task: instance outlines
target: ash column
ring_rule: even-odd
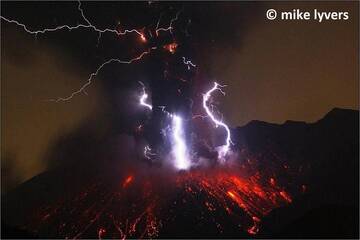
[[[154,45],[158,49],[149,58],[149,64],[147,65],[146,74],[151,93],[153,109],[151,118],[146,128],[144,133],[147,140],[152,149],[159,153],[167,153],[172,149],[169,140],[169,136],[162,135],[161,132],[171,125],[171,120],[166,112],[180,116],[183,120],[184,131],[187,143],[190,143],[190,138],[191,100],[191,96],[192,82],[194,73],[194,69],[190,69],[183,63],[183,55],[185,51],[184,45],[177,43],[173,36],[163,33],[167,38],[157,37],[154,41]]]

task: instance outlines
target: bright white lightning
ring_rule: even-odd
[[[152,110],[152,105],[146,103],[146,99],[148,98],[148,94],[146,92],[145,86],[140,80],[139,82],[143,88],[142,87],[143,92],[141,96],[140,95],[139,104],[142,106],[144,106],[150,110]],[[152,150],[147,144],[144,149],[144,157],[150,160],[153,158],[151,157],[157,155],[154,153],[152,153]]]
[[[152,159],[152,156],[156,156],[156,155],[154,152],[153,154],[151,148],[147,145],[146,147],[145,145],[144,152],[144,157],[150,160]]]
[[[182,118],[176,115],[172,115],[172,121],[173,131],[172,135],[174,143],[173,149],[173,153],[175,160],[175,167],[180,170],[185,170],[189,168],[191,164],[190,165],[190,161],[188,157],[187,150],[184,138],[183,127],[182,122]]]
[[[99,34],[98,39],[98,45],[102,33],[112,33],[118,35],[125,35],[129,33],[133,33],[137,34],[142,42],[146,42],[146,39],[142,31],[135,29],[127,29],[123,31],[118,30],[109,28],[101,29],[94,25],[90,21],[86,16],[81,6],[81,2],[78,0],[78,9],[80,13],[82,18],[86,24],[66,25],[62,25],[54,27],[41,29],[42,30],[30,30],[27,25],[23,24],[16,20],[10,19],[0,15],[0,19],[9,23],[12,23],[23,28],[24,31],[30,34],[37,36],[38,34],[42,34],[64,30],[87,29],[91,30]],[[105,65],[113,63],[130,64],[135,61],[139,60],[145,55],[150,53],[150,51],[156,49],[156,47],[153,47],[148,50],[142,53],[138,56],[130,60],[122,60],[117,58],[113,58],[108,60],[104,62],[97,68],[95,72],[91,73],[89,77],[85,83],[77,90],[73,92],[69,95],[65,97],[60,97],[56,99],[51,99],[48,101],[60,102],[64,102],[70,100],[75,96],[81,93],[85,93],[86,88],[92,84],[93,78],[97,76],[100,71]],[[174,21],[176,21],[181,11],[176,14],[175,18],[171,19],[169,27],[165,28],[157,28],[155,32],[164,31],[172,33],[173,25]]]
[[[183,122],[182,118],[174,114],[170,114],[170,113],[166,111],[164,106],[159,106],[162,110],[169,117],[172,119],[171,135],[173,144],[172,151],[173,156],[175,160],[174,162],[175,168],[181,170],[185,170],[189,168],[191,164],[189,158],[186,145],[184,138]],[[152,105],[145,102],[148,96],[146,92],[145,87],[143,83],[139,81],[139,82],[143,87],[143,93],[139,100],[139,104],[146,107],[152,111]],[[152,153],[150,147],[146,146],[144,149],[144,155],[147,159],[151,159],[151,156],[157,154]],[[163,131],[164,133],[167,131]]]
[[[143,41],[146,40],[142,32],[135,29],[120,31],[116,29],[110,29],[108,28],[104,29],[100,29],[93,25],[86,17],[82,8],[81,7],[81,3],[82,2],[78,1],[78,9],[82,17],[86,24],[78,24],[74,26],[64,25],[59,26],[51,28],[47,28],[40,30],[33,31],[28,29],[26,25],[15,20],[11,20],[2,16],[0,18],[1,19],[9,23],[14,23],[19,26],[23,28],[27,33],[36,35],[41,33],[42,34],[49,32],[53,32],[65,29],[70,30],[79,29],[81,28],[90,29],[98,33],[100,38],[101,34],[107,32],[114,33],[118,35],[124,35],[128,33],[134,33],[138,34]],[[153,47],[150,49],[142,53],[138,56],[132,59],[128,60],[123,60],[115,58],[110,59],[104,62],[99,66],[95,72],[91,73],[87,81],[77,90],[73,92],[67,97],[60,97],[56,99],[50,99],[50,101],[59,102],[63,101],[67,101],[71,99],[75,96],[81,93],[86,93],[85,90],[92,82],[94,77],[96,77],[102,68],[107,65],[113,63],[127,64],[131,64],[132,62],[140,60],[145,55],[149,54],[151,50],[157,49]]]
[[[94,77],[96,77],[99,73],[102,68],[107,65],[111,63],[130,64],[141,59],[146,55],[150,53],[152,49],[153,50],[157,48],[156,47],[152,47],[151,49],[142,53],[138,56],[130,60],[124,61],[126,60],[122,60],[115,58],[111,59],[103,63],[99,66],[95,72],[91,73],[86,83],[82,85],[79,89],[70,94],[69,96],[65,97],[60,97],[56,99],[50,99],[50,101],[60,102],[63,101],[67,101],[71,99],[75,96],[85,91],[85,90],[92,82]]]
[[[230,148],[230,144],[232,143],[231,139],[231,135],[229,127],[223,122],[222,121],[215,118],[214,114],[210,110],[208,106],[208,102],[210,98],[212,93],[217,90],[219,90],[222,94],[226,94],[222,91],[221,87],[224,87],[215,82],[214,83],[214,87],[212,88],[207,92],[203,96],[203,107],[210,118],[215,124],[216,127],[220,126],[224,128],[226,131],[226,141],[224,145],[220,146],[218,150],[219,158],[220,160],[224,160]]]
[[[188,70],[190,70],[190,67],[194,67],[194,68],[197,66],[190,61],[191,60],[186,60],[186,58],[184,57],[182,57],[183,61],[184,64],[187,65]]]
[[[100,34],[109,32],[110,33],[114,33],[117,35],[125,35],[129,33],[135,33],[140,36],[140,39],[144,37],[143,33],[136,29],[132,29],[128,30],[120,31],[116,29],[104,28],[106,29],[100,29],[94,25],[86,18],[83,10],[81,7],[81,3],[82,2],[78,1],[78,10],[79,10],[83,20],[87,23],[85,24],[79,24],[71,26],[69,25],[62,25],[50,28],[45,28],[41,30],[36,30],[34,31],[29,29],[26,25],[15,20],[13,20],[0,16],[1,19],[9,23],[13,23],[23,28],[27,33],[36,35],[39,34],[43,34],[49,32],[53,32],[61,30],[73,30],[82,28],[86,29],[90,29]]]
[[[143,92],[139,100],[140,105],[141,105],[149,109],[150,110],[152,110],[152,105],[148,104],[146,101],[148,97],[148,93],[147,95],[144,84],[140,81],[139,82],[143,87]]]

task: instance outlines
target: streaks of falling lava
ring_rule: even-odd
[[[275,208],[291,203],[291,196],[281,187],[276,183],[258,174],[247,176],[241,173],[223,168],[219,169],[196,169],[184,172],[179,172],[174,176],[158,176],[159,174],[148,174],[133,173],[122,178],[120,185],[109,186],[109,184],[99,183],[90,186],[71,200],[61,202],[53,207],[47,208],[42,211],[36,223],[32,222],[30,227],[40,233],[44,231],[53,232],[57,236],[75,238],[91,238],[95,236],[99,238],[155,238],[161,236],[161,230],[166,228],[169,219],[168,213],[175,214],[169,218],[176,218],[179,206],[171,204],[174,200],[191,199],[205,211],[205,217],[217,216],[216,222],[220,226],[230,219],[233,224],[242,232],[246,231],[250,235],[256,234],[259,230],[262,218]],[[178,191],[182,193],[183,199],[179,199]],[[164,188],[164,181],[169,186]],[[223,216],[227,219],[222,219],[218,217]]]
[[[210,173],[206,173],[201,171],[194,171],[182,176],[178,178],[178,184],[184,187],[185,191],[195,197],[203,195],[205,198],[204,204],[209,211],[216,211],[218,207],[226,210],[227,214],[238,219],[240,222],[248,222],[247,232],[252,235],[256,234],[259,230],[259,225],[261,218],[268,214],[273,209],[292,202],[290,195],[280,187],[274,184],[268,184],[258,175],[251,176],[246,178],[242,177],[238,174],[225,171],[214,171]],[[245,227],[246,223],[241,224]]]

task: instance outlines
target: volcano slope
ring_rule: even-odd
[[[174,172],[164,167],[150,167],[137,162],[138,156],[133,153],[134,143],[132,137],[110,133],[103,142],[91,136],[91,131],[82,130],[59,141],[50,155],[50,158],[66,162],[33,178],[2,196],[2,238],[228,238],[246,238],[250,237],[271,238],[354,238],[358,236],[359,147],[358,111],[339,109],[333,109],[322,119],[314,123],[309,123],[288,121],[280,125],[256,121],[232,130],[234,141],[233,151],[237,153],[235,161],[230,168],[222,166],[199,168],[186,172]]]

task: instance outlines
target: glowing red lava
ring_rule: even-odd
[[[226,171],[216,171],[206,172],[197,171],[193,172],[190,172],[178,178],[178,187],[184,187],[185,191],[195,196],[201,193],[205,193],[206,199],[205,205],[209,211],[215,211],[217,206],[227,210],[227,214],[234,215],[241,209],[252,221],[252,225],[249,226],[247,230],[249,234],[256,234],[258,231],[258,226],[261,218],[267,214],[273,209],[285,204],[292,202],[291,198],[289,194],[279,186],[275,185],[275,181],[269,184],[261,178],[259,174],[245,178],[237,174]],[[243,216],[239,216],[239,221],[242,221]]]
[[[164,48],[165,49],[171,53],[172,54],[174,54],[178,45],[176,42],[173,42],[173,43],[165,45]]]
[[[124,189],[125,188],[133,181],[133,176],[131,175],[129,175],[124,181],[122,185]]]
[[[145,173],[133,172],[122,178],[120,186],[111,185],[107,182],[94,183],[78,194],[71,200],[62,200],[52,206],[44,208],[37,215],[37,220],[31,221],[26,228],[40,232],[53,232],[52,236],[75,238],[88,238],[96,236],[100,238],[155,238],[161,235],[161,229],[167,227],[169,214],[177,212],[179,206],[173,202],[186,202],[186,204],[195,204],[205,212],[205,217],[214,217],[216,226],[220,233],[224,227],[226,217],[241,232],[246,232],[251,235],[257,234],[261,225],[261,219],[274,209],[292,202],[292,197],[283,187],[279,186],[274,177],[268,177],[261,174],[257,171],[252,174],[246,174],[238,168],[227,168],[218,167],[210,169],[197,169],[169,174],[163,174],[167,171],[154,171],[150,170]],[[176,219],[176,214],[170,217]]]

